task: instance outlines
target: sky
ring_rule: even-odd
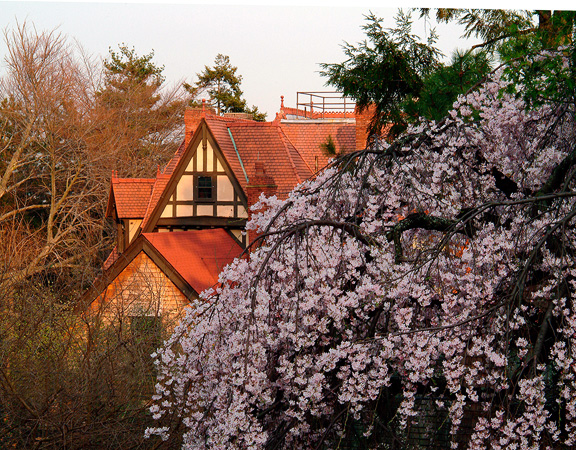
[[[154,63],[163,66],[167,85],[171,86],[185,81],[192,83],[196,81],[196,74],[212,64],[218,53],[227,55],[242,77],[242,89],[249,105],[255,105],[272,120],[280,105],[280,96],[285,96],[285,106],[296,106],[296,91],[325,91],[334,89],[325,86],[326,79],[319,75],[319,63],[339,63],[346,59],[341,47],[345,41],[355,45],[364,38],[362,26],[369,11],[382,18],[386,27],[393,27],[399,1],[391,0],[386,8],[381,2],[310,0],[287,3],[256,0],[240,1],[217,1],[210,5],[189,1],[168,4],[107,1],[101,2],[33,2],[0,0],[0,26],[6,32],[25,22],[35,26],[37,30],[57,30],[72,40],[79,42],[87,53],[99,60],[107,58],[110,48],[115,49],[122,43],[134,48],[139,56],[154,51]],[[437,45],[447,56],[456,48],[466,48],[472,44],[459,38],[463,30],[454,25],[435,25],[440,38]],[[428,35],[433,24],[415,20],[414,31],[422,36]],[[5,71],[4,59],[6,48],[3,39],[0,45],[0,75]],[[423,6],[421,1],[407,6]],[[441,6],[454,6],[449,0]],[[523,2],[521,7],[530,8],[529,4]]]

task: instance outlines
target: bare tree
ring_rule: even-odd
[[[2,279],[0,286],[5,290],[42,273],[56,274],[84,267],[86,262],[97,250],[101,240],[100,225],[96,215],[94,201],[97,187],[88,177],[85,138],[91,128],[88,113],[92,103],[86,69],[77,60],[74,50],[62,35],[52,32],[39,32],[24,23],[12,31],[5,31],[8,53],[6,58],[7,74],[0,82],[0,124],[1,130],[0,159],[0,229],[3,235],[3,263],[10,276]]]
[[[6,74],[0,81],[0,448],[70,449],[143,448],[156,446],[156,442],[144,439],[144,430],[151,420],[147,409],[155,380],[150,354],[162,338],[159,304],[160,287],[145,272],[133,274],[138,281],[139,296],[127,283],[115,285],[126,303],[105,302],[86,313],[78,310],[75,303],[86,284],[94,282],[95,271],[101,264],[99,257],[108,244],[102,224],[111,167],[122,161],[126,169],[135,160],[143,140],[129,133],[127,122],[118,120],[118,110],[103,109],[96,93],[101,90],[101,68],[58,32],[41,32],[25,23],[3,34],[7,45]],[[154,122],[143,120],[140,124],[142,134],[148,129],[146,151],[153,153],[162,148],[160,159],[146,160],[140,168],[126,175],[138,175],[156,170],[156,165],[175,149],[177,115],[173,110],[164,118],[172,125],[165,133],[160,127],[162,116],[157,115]],[[135,149],[132,160],[126,148]],[[120,135],[121,146],[113,141]],[[170,104],[172,97],[163,97]]]

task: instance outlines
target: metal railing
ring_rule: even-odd
[[[319,91],[310,91],[306,92],[300,91],[297,94],[296,110],[304,112],[304,118],[319,118],[354,117],[355,101],[344,96],[339,92]]]

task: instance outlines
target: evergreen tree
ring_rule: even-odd
[[[436,11],[436,20],[441,23],[447,23],[456,21],[465,27],[465,31],[463,35],[466,38],[475,37],[483,41],[472,49],[482,47],[494,52],[502,41],[517,35],[531,32],[535,30],[531,12],[527,11],[501,10],[464,9],[438,8]],[[430,14],[430,9],[421,9],[421,17],[426,17]]]
[[[370,125],[371,134],[380,134],[385,125],[392,124],[388,136],[394,137],[406,128],[407,122],[402,106],[407,99],[419,97],[424,85],[424,79],[440,66],[438,49],[433,46],[437,36],[432,32],[427,41],[423,42],[411,32],[412,23],[411,16],[400,11],[396,19],[397,28],[393,29],[385,29],[382,25],[382,19],[372,14],[366,16],[367,22],[363,27],[368,38],[356,46],[346,43],[343,48],[348,60],[338,64],[321,64],[322,69],[321,74],[328,78],[327,84],[336,88],[345,95],[355,99],[360,112],[372,105],[376,105],[376,111]]]
[[[241,89],[242,76],[236,74],[238,68],[231,64],[228,56],[220,54],[218,54],[215,59],[213,67],[206,66],[202,72],[197,74],[198,80],[194,86],[184,82],[184,88],[196,99],[199,94],[204,93],[208,94],[211,106],[214,107],[219,115],[229,112],[243,112],[252,114],[255,119],[261,121],[265,120],[266,114],[260,112],[256,106],[248,107],[247,102],[243,97],[243,92]],[[194,100],[190,104],[197,106],[198,102]]]
[[[122,176],[153,176],[158,165],[162,165],[170,158],[181,139],[180,130],[185,102],[177,90],[168,91],[164,89],[163,67],[153,62],[154,52],[140,56],[123,43],[117,52],[110,49],[110,55],[104,62],[104,82],[102,87],[96,94],[95,118],[100,122],[97,131],[93,136],[93,145],[107,150],[101,161],[102,169],[106,177],[111,169],[118,170]]]
[[[573,43],[572,38],[575,13],[570,11],[526,11],[455,9],[436,9],[436,21],[444,22],[456,21],[465,27],[464,37],[476,37],[482,39],[481,43],[472,47],[465,53],[455,54],[448,65],[440,63],[438,50],[433,47],[435,36],[433,31],[425,44],[412,34],[410,14],[398,13],[396,29],[384,29],[381,25],[382,20],[370,14],[364,27],[367,39],[356,46],[345,44],[344,49],[348,59],[341,64],[322,64],[322,74],[328,78],[327,84],[335,87],[346,95],[355,99],[360,110],[375,104],[376,110],[370,128],[371,135],[381,135],[388,124],[388,137],[393,138],[405,129],[408,123],[422,118],[440,120],[448,111],[458,96],[479,85],[492,69],[491,62],[493,58],[507,66],[505,75],[511,82],[508,90],[512,92],[520,84],[524,91],[515,93],[521,95],[528,105],[541,104],[552,99],[557,100],[574,94],[573,74],[563,71],[563,55],[559,53],[553,58],[532,57],[544,50],[551,50],[563,45],[567,50]],[[430,9],[421,9],[421,17],[430,15]]]
[[[560,45],[565,45],[571,42],[575,14],[574,11],[526,10],[521,11],[507,10],[459,9],[441,8],[436,10],[436,21],[447,23],[455,21],[466,27],[463,37],[477,37],[483,41],[472,48],[483,47],[493,52],[499,51],[502,44],[511,40],[516,40],[523,36],[529,36],[536,37],[545,48],[554,48]],[[421,17],[428,16],[430,9],[421,9]]]
[[[574,27],[576,11],[556,11],[542,10],[526,11],[455,9],[441,9],[436,9],[436,19],[440,22],[456,21],[465,27],[465,37],[475,36],[483,41],[472,47],[469,52],[480,48],[497,56],[500,63],[505,67],[504,78],[510,82],[506,91],[522,98],[528,107],[536,107],[549,102],[565,103],[576,99],[574,62],[576,61],[574,42]],[[423,9],[421,15],[429,15],[429,10]],[[518,90],[517,86],[522,86],[522,90]]]
[[[107,87],[112,87],[121,92],[127,92],[137,86],[141,87],[144,84],[157,89],[161,86],[164,80],[162,73],[164,66],[159,67],[152,62],[154,52],[141,56],[137,55],[134,48],[130,49],[124,44],[119,46],[120,53],[117,53],[110,48],[110,57],[103,63],[106,70],[105,74]]]
[[[455,52],[449,65],[441,64],[423,80],[422,88],[417,96],[409,96],[401,106],[407,120],[416,121],[421,118],[439,121],[446,115],[459,95],[467,91],[482,80],[491,69],[490,59],[485,51],[473,52]]]

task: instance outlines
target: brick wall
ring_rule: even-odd
[[[269,197],[277,193],[277,186],[275,183],[273,178],[266,173],[264,165],[260,160],[255,163],[255,168],[254,175],[250,177],[250,183],[247,185],[246,192],[249,211],[249,218],[252,213],[250,207],[257,202],[260,195],[262,193]],[[248,233],[248,241],[252,242],[258,236],[254,231],[250,230]]]
[[[190,108],[187,108],[184,113],[185,131],[185,146],[187,147],[202,117],[203,110],[199,108],[194,109]]]
[[[356,150],[361,150],[366,148],[367,141],[369,136],[368,129],[371,120],[375,110],[375,106],[370,106],[364,110],[361,114],[356,108],[355,112],[356,124]]]

